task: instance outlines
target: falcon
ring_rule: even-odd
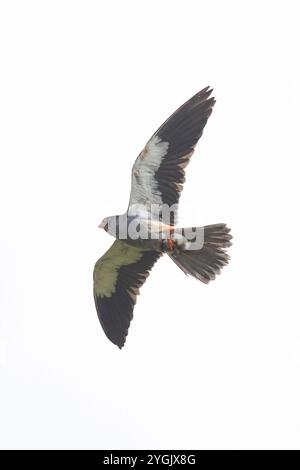
[[[137,158],[132,168],[131,191],[127,211],[123,214],[104,218],[99,226],[116,239],[111,247],[95,264],[93,276],[94,282],[94,297],[98,318],[105,333],[109,340],[120,348],[124,346],[139,291],[157,260],[165,254],[185,273],[207,284],[216,277],[228,262],[229,256],[226,250],[231,244],[230,230],[227,225],[222,223],[200,227],[177,228],[178,203],[185,179],[185,168],[189,162],[215,104],[215,99],[211,97],[212,89],[206,87],[191,98],[170,116],[153,135]]]

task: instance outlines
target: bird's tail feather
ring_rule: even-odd
[[[230,228],[225,225],[227,224],[215,224],[199,228],[203,234],[203,238],[202,247],[199,249],[190,249],[180,248],[180,246],[172,252],[168,253],[170,257],[175,263],[185,274],[190,275],[203,282],[208,283],[215,278],[217,274],[219,274],[221,270],[228,262],[230,258],[226,251],[226,250],[231,244]]]

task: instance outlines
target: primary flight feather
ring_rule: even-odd
[[[153,135],[137,158],[132,169],[131,191],[128,208],[125,214],[104,218],[99,226],[116,238],[112,246],[97,262],[94,269],[94,297],[99,320],[107,337],[121,349],[124,345],[130,323],[133,317],[133,311],[139,291],[156,261],[166,252],[183,272],[208,284],[230,259],[225,249],[231,245],[230,229],[224,224],[218,224],[201,227],[177,228],[177,206],[185,178],[185,170],[215,104],[215,99],[210,97],[212,90],[207,87],[190,99],[169,117]]]

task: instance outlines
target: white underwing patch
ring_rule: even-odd
[[[152,204],[163,204],[162,195],[158,188],[158,183],[155,178],[155,174],[168,152],[169,142],[163,142],[159,136],[155,135],[149,141],[137,159],[133,167],[132,174],[132,185],[129,206],[133,204],[143,204],[148,207]]]

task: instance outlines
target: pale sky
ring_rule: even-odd
[[[126,1],[59,1],[2,1],[0,7],[0,192],[1,206],[0,259],[0,448],[192,449],[267,448],[300,448],[300,384],[299,217],[299,122],[300,114],[299,20],[298,1]],[[105,337],[96,314],[92,292],[93,265],[114,240],[96,227],[105,216],[125,212],[128,203],[131,166],[149,137],[178,106],[208,84],[213,87],[217,103],[185,174],[187,179],[180,203],[180,225],[198,225],[225,222],[232,228],[231,262],[209,287],[185,276],[168,258],[158,261],[140,294],[124,350],[120,350]]]

